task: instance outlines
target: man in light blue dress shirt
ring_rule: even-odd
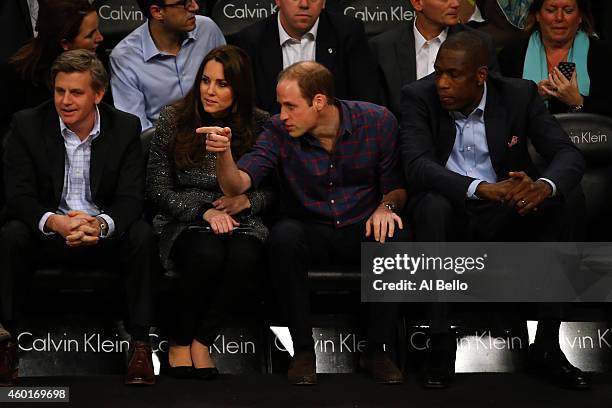
[[[480,37],[466,30],[448,38],[440,48],[434,66],[434,75],[408,85],[402,89],[401,149],[404,169],[409,189],[414,192],[407,206],[415,240],[429,242],[469,241],[518,242],[534,242],[581,241],[585,227],[578,221],[584,217],[585,205],[580,183],[585,164],[580,152],[546,108],[534,82],[489,75],[487,64],[487,47]],[[540,318],[534,344],[529,347],[530,365],[558,384],[569,388],[582,389],[589,387],[589,381],[581,371],[569,363],[559,346],[559,311],[540,308]],[[435,388],[446,387],[454,370],[455,340],[450,333],[444,303],[433,308],[431,325],[432,341],[424,372],[425,386]],[[536,169],[528,151],[529,141],[548,164],[545,169]]]
[[[111,84],[115,107],[120,110],[131,113],[139,117],[143,131],[155,125],[162,107],[175,102],[183,97],[193,86],[197,70],[205,56],[211,49],[225,44],[225,39],[217,25],[209,18],[195,14],[199,10],[198,1],[190,0],[138,0],[139,5],[148,21],[136,29],[121,41],[113,50],[110,56],[111,76]]]

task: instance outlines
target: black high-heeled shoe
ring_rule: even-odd
[[[207,367],[205,368],[195,368],[195,377],[201,380],[212,380],[216,378],[219,374],[219,370],[215,367]]]
[[[196,371],[193,366],[175,366],[177,367],[168,366],[167,371],[167,375],[174,378],[179,379],[184,379],[195,378],[195,373]]]

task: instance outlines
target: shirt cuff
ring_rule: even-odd
[[[47,236],[56,234],[52,231],[47,233],[44,229],[46,223],[48,219],[51,215],[55,214],[51,212],[46,212],[41,218],[38,224],[38,227],[42,234],[47,235]]]
[[[104,219],[108,225],[108,231],[103,237],[101,234],[100,238],[107,238],[112,236],[114,232],[115,228],[115,225],[113,219],[107,214],[99,214],[98,216]]]
[[[475,180],[470,184],[466,193],[466,197],[470,199],[479,200],[479,199],[475,194],[477,188],[480,183],[484,182],[484,180],[477,180],[479,179]]]
[[[556,184],[549,179],[545,178],[539,178],[538,181],[540,180],[544,181],[550,185],[552,190],[550,197],[554,197],[556,194]]]

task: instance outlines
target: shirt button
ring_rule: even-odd
[[[331,163],[329,167],[332,168],[335,166],[332,164]]]
[[[332,199],[330,202],[332,204],[336,203],[334,202],[336,201]]]

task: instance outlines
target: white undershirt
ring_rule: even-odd
[[[422,35],[417,28],[416,23],[416,19],[415,17],[413,29],[415,40],[416,70],[416,74],[417,80],[422,78],[434,72],[434,65],[436,57],[440,47],[447,37],[448,27],[444,30],[436,37],[428,41]]]
[[[39,7],[38,0],[27,0],[28,5],[30,12],[30,16],[34,37],[36,37],[37,36],[36,25],[38,19]]]
[[[283,69],[295,63],[303,61],[316,60],[316,39],[319,19],[316,20],[312,28],[299,39],[292,38],[284,29],[280,21],[280,16],[277,16],[279,35],[283,58]]]

